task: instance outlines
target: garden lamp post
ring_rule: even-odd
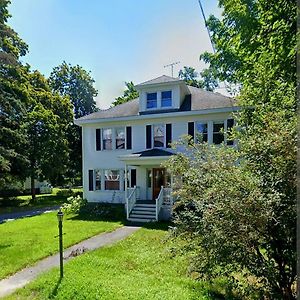
[[[59,243],[60,261],[60,276],[62,279],[63,275],[63,244],[62,233],[62,229],[63,215],[64,215],[60,208],[57,214],[58,223],[59,233]]]

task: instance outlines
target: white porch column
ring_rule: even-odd
[[[126,161],[125,163],[125,202],[127,200],[128,194],[127,196],[128,182],[127,184],[128,180],[127,167]]]

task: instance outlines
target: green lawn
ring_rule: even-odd
[[[31,265],[38,260],[57,252],[58,250],[58,240],[56,237],[58,233],[58,224],[55,212],[33,217],[26,218],[0,224],[0,279],[21,269],[26,266]],[[64,246],[67,247],[87,238],[102,232],[111,231],[121,226],[121,222],[111,222],[91,220],[87,217],[83,220],[80,216],[69,215],[65,216],[63,224],[64,228]]]
[[[36,195],[36,200],[33,204],[31,201],[31,195],[26,195],[18,196],[14,197],[0,198],[0,214],[22,211],[30,210],[36,208],[52,206],[59,205],[65,202],[69,196],[70,190],[64,189],[53,188],[52,194],[40,194]],[[72,189],[73,192],[82,192],[82,189]]]
[[[166,245],[163,241],[166,235],[166,226],[156,228],[143,228],[119,243],[88,253],[76,258],[65,265],[65,277],[59,281],[59,272],[56,268],[42,275],[38,279],[6,299],[77,299],[101,299],[105,300],[132,299],[140,300],[145,299],[149,300],[154,299],[174,300],[195,299],[208,299],[206,289],[202,283],[195,281],[186,275],[188,263],[186,257],[181,256],[171,257]]]

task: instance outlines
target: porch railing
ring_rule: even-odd
[[[156,221],[158,221],[159,215],[159,213],[163,204],[164,200],[164,188],[165,187],[161,186],[161,189],[159,194],[157,198],[156,199]]]
[[[130,189],[130,193],[128,197],[126,199],[127,216],[127,220],[128,219],[130,214],[136,203],[136,201],[138,197],[138,187],[136,186],[133,187],[135,188]]]

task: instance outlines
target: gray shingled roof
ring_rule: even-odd
[[[136,86],[136,87],[145,86],[155,84],[160,84],[165,83],[176,82],[183,81],[178,78],[171,77],[169,76],[163,75],[161,76],[141,83],[137,85]]]
[[[171,110],[165,112],[184,111],[196,111],[208,109],[229,108],[237,105],[235,99],[217,93],[206,91],[202,89],[196,88],[191,86],[187,86],[191,94],[186,97],[179,110]],[[85,116],[76,120],[85,120],[102,119],[124,117],[135,116],[139,116],[139,99],[137,98],[130,101],[108,109],[99,111]]]

